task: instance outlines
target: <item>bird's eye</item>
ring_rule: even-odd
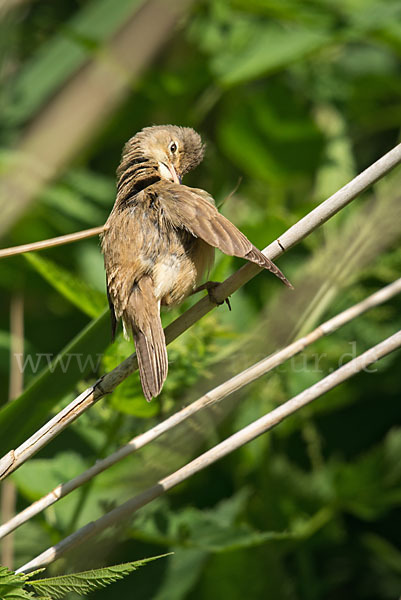
[[[177,144],[175,142],[171,142],[169,146],[169,149],[172,154],[174,154],[177,150]]]

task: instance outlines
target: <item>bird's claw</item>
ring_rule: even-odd
[[[212,288],[207,289],[208,294],[209,298],[212,302],[218,306],[220,306],[226,303],[228,307],[229,311],[232,311],[230,302],[229,297],[226,298],[222,301],[218,301],[215,296],[214,293],[214,287]]]
[[[195,291],[195,292],[203,290],[206,290],[208,294],[210,301],[219,306],[224,304],[225,302],[231,312],[231,306],[230,302],[229,297],[226,298],[222,301],[217,300],[217,299],[214,293],[215,288],[221,284],[218,282],[213,281],[209,281],[204,284],[198,287]]]

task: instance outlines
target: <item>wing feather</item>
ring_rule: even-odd
[[[278,267],[252,244],[243,233],[216,209],[213,199],[204,192],[200,193],[195,189],[182,185],[164,182],[157,187],[160,196],[165,216],[175,227],[186,229],[193,235],[202,239],[210,245],[217,248],[228,255],[244,258],[270,271],[280,279],[286,285],[291,288],[293,287]]]

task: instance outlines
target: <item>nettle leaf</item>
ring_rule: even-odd
[[[33,253],[28,253],[23,256],[58,292],[90,317],[98,317],[105,308],[107,304],[106,296],[101,292],[93,288],[76,276],[47,258],[46,259]]]
[[[30,600],[34,598],[33,594],[24,589],[26,581],[26,576],[14,573],[4,566],[0,566],[0,596],[1,600]]]
[[[189,596],[188,594],[196,583],[208,558],[208,554],[204,551],[196,548],[182,548],[178,547],[174,549],[174,556],[169,560],[163,581],[155,596],[151,600],[183,600]]]
[[[136,516],[135,527],[132,531],[132,535],[135,539],[138,531],[143,540],[143,533],[146,532],[145,539],[152,542],[173,544],[174,548],[195,549],[207,553],[221,553],[230,552],[244,548],[256,547],[268,542],[285,541],[291,539],[296,539],[300,534],[296,531],[256,531],[250,524],[239,522],[241,515],[245,508],[249,495],[248,489],[242,489],[232,497],[222,501],[210,510],[202,510],[192,507],[188,507],[182,510],[171,512],[166,504],[159,502],[156,506],[150,507]],[[162,522],[163,530],[159,529]]]
[[[125,577],[139,568],[155,560],[171,555],[171,553],[161,555],[123,564],[66,575],[33,581],[29,581],[29,585],[33,587],[35,591],[49,595],[52,599],[56,600],[62,598],[68,593],[73,592],[85,595],[91,592],[105,587]]]
[[[383,443],[375,447],[361,456],[355,462],[335,465],[336,489],[338,499],[342,504],[345,510],[355,515],[359,518],[370,521],[375,519],[395,508],[401,504],[401,466],[399,458],[401,450],[401,428],[394,428],[387,435]]]

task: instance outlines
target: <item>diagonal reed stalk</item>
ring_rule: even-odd
[[[188,406],[174,414],[146,432],[135,437],[122,447],[105,459],[97,461],[92,467],[70,481],[59,485],[46,495],[29,506],[14,517],[0,526],[0,539],[4,537],[30,519],[110,467],[148,444],[205,408],[213,406],[231,394],[247,385],[272,370],[300,352],[320,338],[333,332],[369,310],[387,301],[401,292],[401,277],[399,279],[327,321],[308,334],[272,355],[267,357],[218,386]]]
[[[136,354],[132,354],[114,369],[102,377],[97,383],[86,390],[64,409],[15,450],[10,450],[0,461],[0,480],[6,477],[43,447],[81,414],[106,394],[110,393],[128,376],[136,370],[137,366]],[[287,250],[295,245],[347,205],[361,193],[401,162],[401,144],[399,144],[290,228],[278,239],[262,250],[273,261]],[[204,297],[165,329],[165,335],[167,344],[174,340],[198,320],[215,307],[208,297]],[[262,270],[254,264],[247,263],[217,287],[215,293],[217,301],[222,301]]]
[[[291,415],[327,392],[368,367],[385,356],[401,347],[401,330],[352,360],[323,379],[265,415],[240,430],[173,473],[104,515],[95,521],[89,523],[55,545],[49,548],[17,570],[17,573],[27,573],[36,569],[44,567],[61,557],[68,551],[108,528],[127,518],[137,510],[207,467],[276,426],[287,417]]]

